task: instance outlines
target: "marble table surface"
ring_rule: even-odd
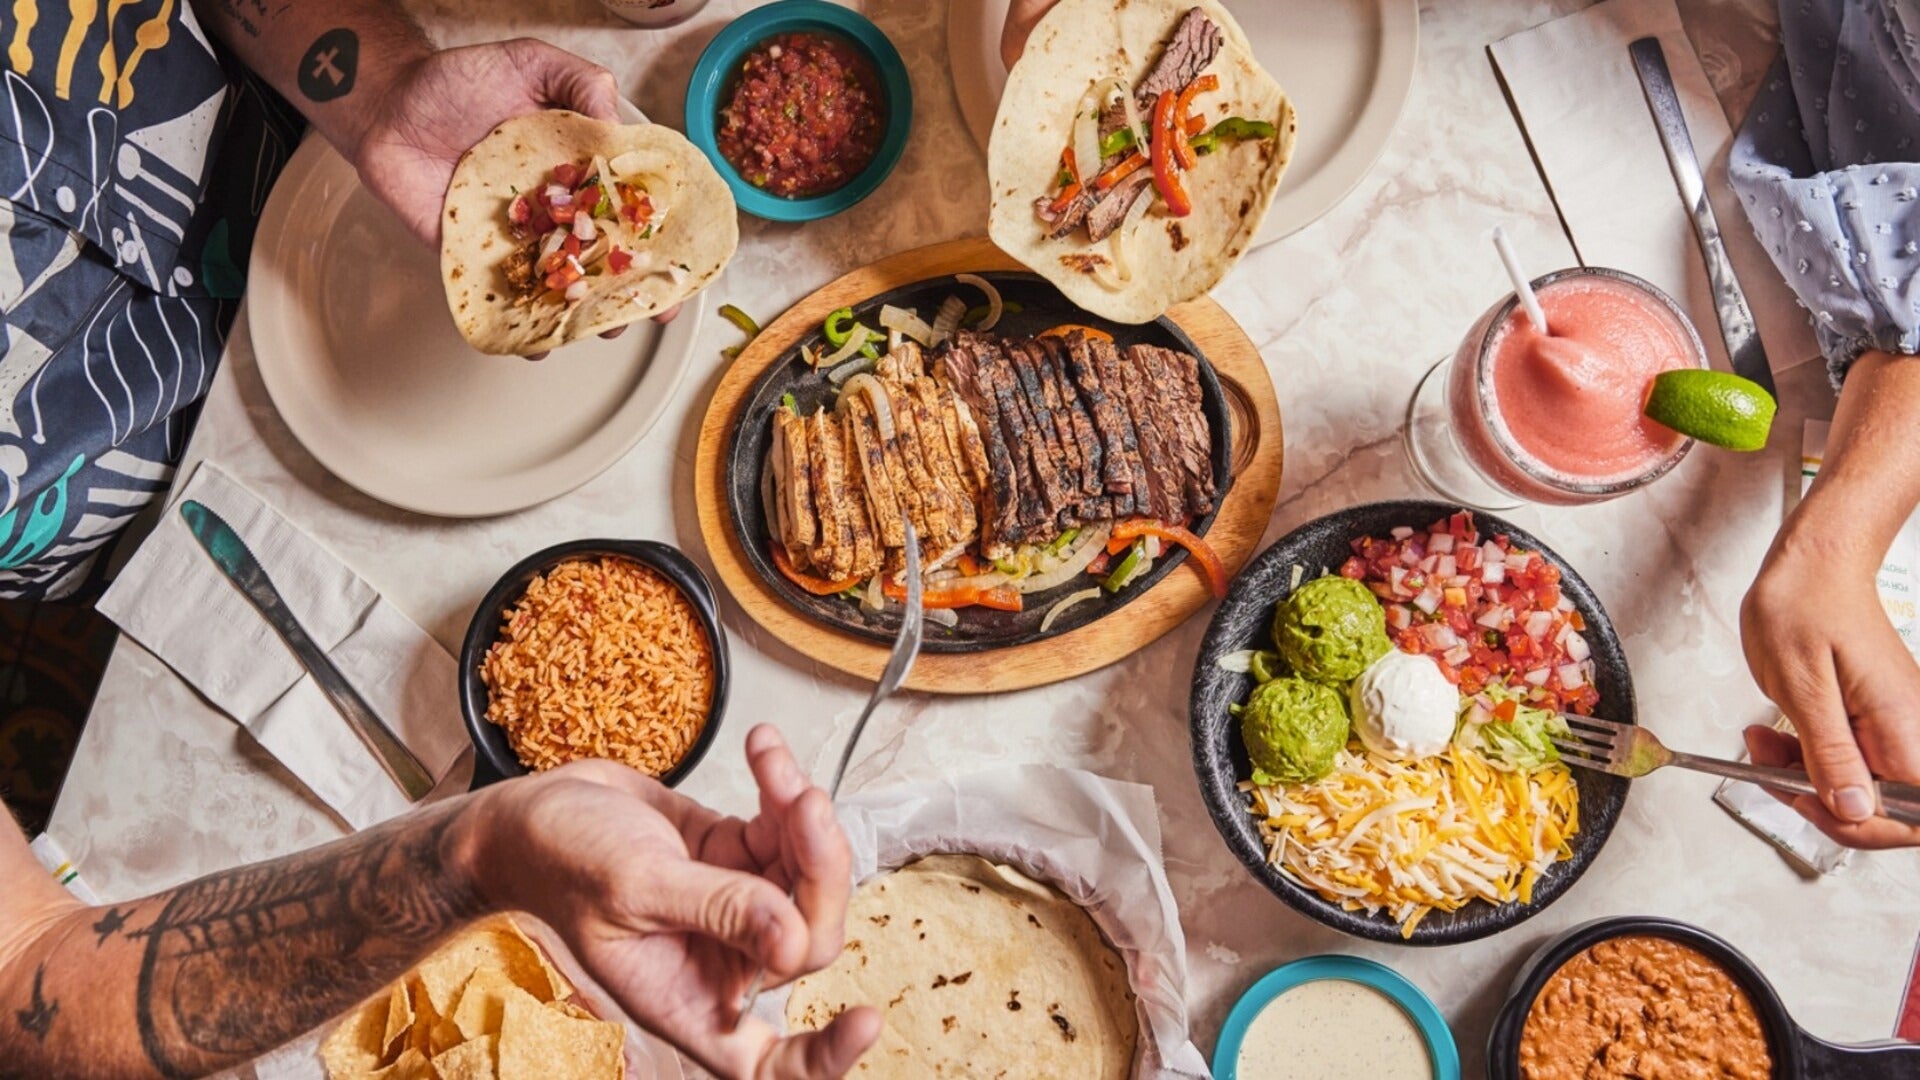
[[[1478,1075],[1489,1021],[1524,958],[1559,930],[1599,916],[1640,912],[1688,919],[1728,938],[1770,972],[1800,1023],[1827,1038],[1864,1042],[1891,1034],[1920,922],[1920,864],[1911,853],[1862,856],[1842,875],[1810,881],[1710,801],[1712,779],[1674,771],[1636,783],[1617,831],[1584,880],[1552,908],[1512,932],[1461,947],[1418,950],[1354,941],[1297,915],[1246,876],[1209,823],[1190,769],[1186,709],[1189,674],[1206,619],[1198,617],[1130,659],[1070,683],[972,699],[906,695],[878,724],[854,784],[905,781],[1002,763],[1055,762],[1153,786],[1161,803],[1167,864],[1189,939],[1196,1042],[1206,1051],[1235,996],[1278,962],[1333,950],[1390,962],[1432,994],[1456,1029],[1469,1075]],[[1402,452],[1398,425],[1413,381],[1505,287],[1485,236],[1504,222],[1529,266],[1567,265],[1574,258],[1485,53],[1488,42],[1585,5],[1579,0],[1427,1],[1413,96],[1382,160],[1343,204],[1293,237],[1254,252],[1214,294],[1258,345],[1275,379],[1287,433],[1286,479],[1267,540],[1339,506],[1420,492]],[[293,439],[264,394],[242,315],[188,453],[225,469],[323,542],[453,652],[477,599],[521,554],[570,537],[629,536],[672,541],[706,564],[690,491],[695,432],[735,331],[709,318],[673,409],[623,461],[569,496],[506,518],[465,522],[426,519],[379,505],[330,477]],[[1584,572],[1623,631],[1645,720],[1673,744],[1733,756],[1742,726],[1773,717],[1742,664],[1737,605],[1796,484],[1800,422],[1832,410],[1819,364],[1785,374],[1777,446],[1758,456],[1695,452],[1678,473],[1636,496],[1596,507],[1515,514]],[[128,897],[212,870],[320,844],[343,830],[292,778],[149,653],[124,639],[117,649],[50,829],[105,899]],[[745,220],[738,257],[710,297],[768,317],[841,272],[897,250],[982,232],[987,204],[984,160],[964,132],[946,69],[945,3],[869,0],[862,5],[899,46],[914,79],[917,126],[902,165],[875,196],[830,225],[802,228]],[[618,28],[592,0],[412,0],[415,11],[448,44],[533,33],[613,67],[628,95],[658,121],[678,124],[686,77],[701,47],[747,0],[717,0],[689,25],[661,34]],[[737,668],[728,724],[684,791],[732,811],[751,806],[740,742],[754,720],[778,723],[808,762],[822,763],[840,744],[869,689],[770,640],[729,601],[723,609]],[[1765,0],[1682,3],[1690,34],[1731,116],[1739,117],[1774,47]]]

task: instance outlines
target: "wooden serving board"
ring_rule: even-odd
[[[814,660],[862,678],[877,679],[886,664],[889,647],[817,623],[779,598],[748,564],[743,543],[765,540],[738,536],[728,506],[726,459],[739,412],[757,380],[832,312],[910,282],[971,271],[1024,269],[989,240],[980,236],[899,253],[846,274],[797,303],[760,333],[730,366],[713,395],[700,430],[694,478],[697,515],[705,543],[724,586],[753,620],[781,641]],[[1172,308],[1168,315],[1193,341],[1218,374],[1232,415],[1233,482],[1206,537],[1233,574],[1249,560],[1263,535],[1277,498],[1284,460],[1281,421],[1272,382],[1254,344],[1218,303],[1204,297]],[[1102,618],[1066,634],[982,654],[920,654],[906,687],[936,693],[967,694],[1017,690],[1061,681],[1112,664],[1151,643],[1202,609],[1211,598],[1198,571],[1182,566],[1126,605],[1122,616]]]

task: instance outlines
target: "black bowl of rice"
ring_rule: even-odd
[[[474,787],[585,758],[620,761],[672,787],[695,767],[710,746],[723,713],[729,685],[728,651],[713,588],[701,569],[674,547],[651,541],[590,539],[568,542],[535,553],[510,568],[484,597],[470,622],[461,651],[460,706],[476,752]]]

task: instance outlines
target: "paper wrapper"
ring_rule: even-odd
[[[1134,1077],[1146,1080],[1210,1077],[1206,1062],[1191,1040],[1185,994],[1187,971],[1185,940],[1163,862],[1156,801],[1149,787],[1102,778],[1084,771],[1042,766],[999,768],[962,777],[879,789],[841,800],[838,810],[852,848],[854,877],[857,883],[930,854],[970,854],[1007,864],[1055,887],[1085,910],[1126,962],[1137,1004],[1141,1035]],[[754,1011],[782,1031],[788,988],[764,994]]]

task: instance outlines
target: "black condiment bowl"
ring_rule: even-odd
[[[1777,1080],[1890,1080],[1920,1077],[1920,1045],[1897,1043],[1878,1046],[1840,1046],[1810,1035],[1795,1023],[1771,984],[1754,963],[1723,939],[1690,924],[1657,917],[1629,916],[1600,919],[1571,928],[1538,949],[1521,970],[1493,1025],[1486,1062],[1490,1080],[1522,1080],[1519,1053],[1527,1014],[1543,987],[1562,966],[1590,947],[1613,938],[1632,936],[1662,937],[1692,947],[1719,964],[1745,992],[1755,1008],[1767,1038]]]
[[[689,600],[711,644],[713,667],[713,698],[700,731],[682,759],[657,779],[669,787],[678,784],[697,766],[713,742],[727,703],[730,669],[727,638],[719,618],[715,590],[699,567],[678,549],[652,540],[584,539],[556,545],[530,555],[509,568],[483,598],[471,619],[461,647],[459,698],[463,717],[475,750],[474,788],[528,773],[507,740],[504,730],[487,719],[489,693],[481,674],[481,662],[498,637],[505,612],[520,600],[534,578],[563,563],[607,557],[629,559],[661,574]]]
[[[1352,935],[1393,944],[1444,945],[1474,940],[1515,926],[1549,906],[1584,873],[1607,840],[1622,810],[1630,781],[1588,770],[1578,773],[1580,830],[1571,841],[1571,859],[1557,863],[1536,881],[1531,900],[1494,905],[1477,899],[1454,912],[1430,912],[1405,940],[1391,917],[1344,909],[1270,863],[1246,797],[1235,785],[1252,774],[1238,724],[1229,716],[1229,705],[1244,700],[1253,685],[1251,674],[1228,672],[1217,663],[1224,655],[1250,648],[1271,648],[1270,626],[1276,604],[1292,592],[1293,567],[1302,567],[1301,584],[1337,569],[1351,554],[1352,540],[1387,535],[1397,525],[1422,530],[1460,510],[1450,503],[1410,500],[1354,506],[1303,524],[1256,557],[1238,576],[1211,620],[1193,674],[1190,709],[1192,751],[1203,798],[1222,837],[1250,874],[1293,908],[1323,924]],[[1636,723],[1635,699],[1624,649],[1596,594],[1565,561],[1538,539],[1493,514],[1474,513],[1481,537],[1508,535],[1515,546],[1539,552],[1562,571],[1561,589],[1584,618],[1600,700],[1595,715],[1624,723]]]

